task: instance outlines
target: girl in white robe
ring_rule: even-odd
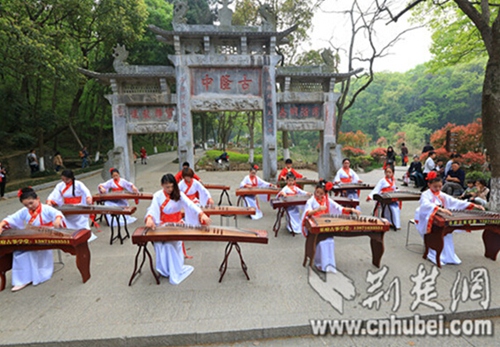
[[[121,178],[118,170],[114,168],[110,168],[110,173],[112,178],[98,186],[98,191],[102,194],[110,192],[119,192],[128,191],[134,193],[139,193],[138,189],[136,188],[134,184],[126,180]],[[104,206],[125,207],[129,206],[128,200],[124,199],[119,200],[114,200],[104,201]],[[137,220],[135,217],[128,215],[124,215],[127,225],[133,223]],[[105,218],[110,226],[112,219],[106,215]],[[117,219],[120,221],[120,225],[125,225],[124,221],[121,216]],[[116,226],[116,220],[113,219],[113,226]]]
[[[305,217],[318,216],[325,214],[333,215],[348,214],[356,213],[358,216],[361,212],[353,208],[343,207],[328,197],[327,192],[331,189],[330,185],[333,186],[331,182],[325,184],[324,180],[319,183],[315,188],[314,195],[307,201],[302,218],[302,231],[304,236],[307,237],[307,230],[305,227]],[[314,264],[320,271],[336,273],[336,265],[334,251],[334,238],[331,237],[317,243]]]
[[[191,168],[183,169],[182,174],[183,179],[179,183],[179,189],[191,200],[196,204],[201,207],[214,205],[214,202],[208,190],[204,187],[202,183],[195,179],[194,178],[194,172]]]
[[[342,162],[342,168],[338,170],[334,179],[334,184],[362,183],[362,181],[354,170],[350,169],[350,160],[346,157]],[[346,190],[344,194],[347,198],[355,199],[359,199],[359,190]]]
[[[52,227],[60,228],[63,222],[63,214],[59,211],[50,206],[40,203],[40,199],[32,188],[22,188],[18,194],[21,202],[25,207],[10,215],[0,222],[0,235],[4,229],[25,229],[26,225]],[[53,273],[53,254],[52,250],[41,250],[39,251],[17,251],[13,252],[12,278],[12,291],[17,291],[22,289],[31,283],[37,285],[50,279]]]
[[[182,211],[184,211],[185,219],[186,224],[196,226],[202,224],[209,225],[211,221],[202,211],[199,207],[192,202],[184,193],[180,192],[175,177],[171,174],[167,174],[162,177],[161,182],[163,189],[154,194],[151,204],[148,209],[145,218],[146,226],[153,229],[166,223],[182,223]],[[193,272],[194,268],[184,264],[184,257],[182,241],[172,241],[168,242],[154,242],[156,257],[156,269],[163,277],[169,277],[170,284],[179,284]]]
[[[89,190],[81,181],[77,181],[72,170],[64,170],[61,174],[61,178],[62,182],[58,183],[48,197],[46,203],[51,206],[61,206],[66,204],[73,205],[92,205],[92,196]],[[90,230],[89,223],[89,215],[70,215],[66,217],[65,216],[66,228],[74,230],[86,229]],[[89,242],[94,241],[97,237],[92,231]]]
[[[243,180],[242,180],[240,184],[240,188],[252,188],[261,187],[259,188],[276,187],[270,183],[263,180],[257,176],[258,165],[252,165],[250,171],[249,175],[245,176]],[[254,220],[262,219],[263,215],[259,205],[259,197],[254,195],[248,195],[243,197],[248,207],[255,207],[256,211],[255,215],[249,216]],[[267,197],[266,195],[262,195],[260,198]]]
[[[384,178],[380,180],[368,196],[366,200],[368,201],[372,200],[375,194],[380,194],[389,193],[397,191],[396,182],[394,178],[394,171],[393,166],[389,165],[384,169],[385,174]],[[385,210],[383,212],[384,217],[387,218],[396,229],[397,230],[401,230],[400,213],[400,205],[397,201],[386,206]]]
[[[290,233],[294,233],[298,234],[302,232],[302,225],[301,212],[302,206],[295,205],[295,206],[286,207],[287,211],[286,219],[287,217],[287,228]],[[312,194],[303,190],[296,186],[296,179],[295,175],[290,171],[286,176],[287,185],[278,193],[277,197],[283,196],[287,196],[306,195],[311,196]]]
[[[459,200],[441,192],[442,185],[442,179],[437,175],[435,171],[431,171],[426,177],[429,189],[422,193],[419,203],[420,205],[415,212],[415,220],[417,230],[423,238],[426,233],[431,232],[432,225],[435,214],[439,212],[451,215],[450,209],[461,210],[477,208],[483,210],[483,206],[474,204],[463,200]],[[452,233],[448,233],[444,238],[444,245],[440,257],[440,261],[441,265],[450,264],[460,264],[461,261],[455,253]],[[430,248],[426,258],[436,265],[436,251]]]

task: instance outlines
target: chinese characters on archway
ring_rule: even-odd
[[[192,95],[200,95],[209,93],[224,94],[260,96],[261,94],[261,74],[260,69],[192,69]]]
[[[322,105],[316,104],[283,104],[278,106],[278,119],[281,120],[288,119],[292,120],[311,119],[319,120],[322,119]]]
[[[175,107],[166,107],[160,106],[156,107],[152,106],[146,106],[142,107],[129,107],[129,122],[156,122],[175,121]]]

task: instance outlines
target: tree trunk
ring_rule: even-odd
[[[485,76],[483,87],[482,105],[483,141],[490,159],[491,169],[491,187],[490,200],[491,210],[500,211],[500,133],[498,130],[500,127],[500,39],[499,42],[494,44],[494,56],[491,54],[486,67]]]

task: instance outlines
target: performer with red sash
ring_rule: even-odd
[[[111,179],[105,182],[98,185],[98,191],[102,194],[110,192],[120,192],[127,191],[135,193],[139,193],[139,191],[134,184],[120,177],[119,171],[115,168],[111,168],[109,171],[111,175]],[[119,200],[110,200],[104,201],[104,205],[108,206],[112,206],[125,207],[129,206],[128,200],[124,199]],[[133,223],[137,220],[135,217],[128,215],[124,215],[127,225]],[[107,216],[106,217],[109,226],[112,219]],[[120,218],[120,225],[125,225],[124,221]],[[116,223],[113,218],[113,222]]]
[[[261,178],[257,176],[257,171],[259,168],[256,164],[252,164],[251,166],[249,175],[245,176],[241,182],[239,187],[241,188],[272,187],[276,187],[274,185],[261,179]],[[255,215],[251,215],[250,217],[255,220],[262,219],[263,215],[259,205],[258,197],[254,195],[248,195],[244,197],[246,203],[248,207],[255,207],[256,211]]]
[[[360,211],[353,208],[343,207],[328,197],[327,192],[333,188],[333,184],[330,182],[326,183],[322,179],[315,188],[314,195],[307,201],[302,218],[302,232],[307,238],[307,230],[304,226],[305,220],[306,217],[315,216],[319,216],[325,214],[333,215],[348,214],[355,214],[360,215]],[[332,237],[317,243],[314,263],[317,268],[322,271],[336,273],[336,265],[334,251],[334,239]]]
[[[439,211],[442,213],[450,215],[452,214],[450,210],[463,210],[476,208],[481,210],[485,210],[483,206],[454,198],[442,192],[441,189],[443,185],[442,180],[435,171],[430,171],[426,178],[429,189],[422,193],[419,203],[420,205],[415,212],[415,220],[417,230],[423,238],[426,233],[431,233],[434,216]],[[449,232],[444,238],[444,244],[442,252],[440,256],[440,261],[441,265],[450,264],[460,264],[461,261],[455,253],[453,239],[453,234]],[[430,248],[426,258],[436,265],[436,251]]]
[[[183,179],[182,174],[183,170],[189,168],[190,168],[190,166],[189,162],[185,162],[182,164],[182,168],[175,176],[176,182],[178,183]],[[201,181],[201,179],[198,175],[193,172],[193,178],[198,181]]]
[[[76,180],[72,170],[66,169],[61,174],[61,182],[56,185],[54,189],[49,195],[47,199],[47,204],[51,206],[61,206],[66,204],[73,205],[92,205],[92,196],[88,188],[80,181]],[[65,218],[66,222],[66,227],[73,230],[90,229],[89,222],[88,223],[89,215],[70,215]],[[98,237],[92,232],[89,242],[94,240]]]
[[[179,183],[179,187],[180,191],[184,193],[192,201],[199,206],[210,206],[215,204],[209,192],[199,181],[194,179],[194,173],[192,169],[188,168],[182,171],[183,180]]]
[[[396,185],[396,181],[394,178],[394,169],[392,165],[387,165],[384,171],[385,177],[379,181],[375,187],[367,197],[366,201],[372,200],[375,194],[381,194],[394,192],[398,189]],[[383,213],[386,218],[390,220],[391,224],[395,226],[396,230],[401,230],[400,213],[401,203],[395,202],[388,205]],[[391,215],[392,217],[393,220],[391,220]]]
[[[41,203],[39,198],[33,189],[29,187],[18,190],[18,194],[20,201],[25,207],[10,215],[0,222],[0,235],[4,229],[24,229],[26,225],[51,227],[60,228],[63,223],[64,218],[61,212],[50,206]],[[53,273],[53,254],[52,250],[42,250],[38,251],[15,251],[13,254],[12,279],[12,291],[18,291],[30,284],[37,285],[50,279]]]
[[[165,174],[161,180],[162,190],[156,192],[153,196],[152,202],[147,211],[145,218],[146,226],[153,229],[166,223],[182,223],[182,211],[184,211],[185,219],[186,224],[195,226],[202,224],[209,225],[211,221],[209,217],[182,192],[180,191],[175,178],[172,174]],[[181,241],[174,241],[170,242],[155,242],[154,244],[156,255],[156,269],[163,277],[169,277],[170,284],[179,284],[192,273],[194,267],[184,264],[184,256]]]
[[[344,158],[342,162],[342,168],[338,170],[334,179],[334,184],[362,183],[362,180],[360,180],[358,175],[350,167],[350,161],[348,158]],[[355,190],[346,190],[346,197],[353,199],[359,199],[359,191]]]
[[[302,232],[301,215],[301,206],[296,205],[287,207],[287,228],[290,233],[294,233],[299,234]],[[301,189],[296,185],[296,178],[292,172],[289,172],[286,176],[287,185],[277,194],[277,197],[284,196],[306,195],[311,196],[312,194]]]
[[[285,162],[285,166],[281,171],[278,177],[278,181],[280,180],[284,180],[288,179],[286,178],[288,173],[292,173],[295,177],[296,179],[300,179],[304,177],[303,175],[299,174],[296,170],[292,168],[293,163],[292,159],[288,158]]]

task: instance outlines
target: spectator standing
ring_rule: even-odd
[[[451,169],[445,179],[445,183],[442,188],[441,191],[449,195],[458,196],[462,194],[464,190],[465,177],[465,173],[460,167],[460,163],[455,160],[452,164]]]
[[[147,165],[147,152],[145,148],[143,147],[142,146],[140,150],[141,164],[143,164]]]
[[[405,145],[405,143],[402,143],[401,148],[401,153],[402,159],[401,157],[402,162],[402,166],[407,166],[408,160],[408,149]]]
[[[6,183],[7,179],[6,174],[7,176],[7,172],[5,168],[0,161],[0,199],[5,199],[4,196]]]
[[[423,147],[422,154],[432,151],[434,151],[434,147],[429,143],[431,142],[427,142],[425,146]]]
[[[82,169],[89,166],[89,163],[88,158],[89,154],[86,147],[84,146],[80,152],[80,156],[82,159]]]
[[[430,151],[426,160],[424,164],[423,175],[425,181],[427,178],[427,176],[430,172],[435,170],[436,165],[434,160],[436,157],[437,156],[435,152],[434,151]],[[421,191],[423,191],[427,189],[427,186],[424,185]]]
[[[384,171],[388,166],[394,167],[395,165],[396,159],[396,155],[394,150],[392,146],[390,146],[387,148],[386,155],[386,160],[383,166]]]
[[[30,153],[27,156],[27,161],[31,171],[31,175],[32,174],[36,172],[39,171],[39,167],[38,158],[37,158],[35,149],[31,149]]]
[[[56,172],[60,172],[59,171],[63,166],[63,160],[59,152],[57,151],[54,156],[53,161],[53,162],[55,169]]]

